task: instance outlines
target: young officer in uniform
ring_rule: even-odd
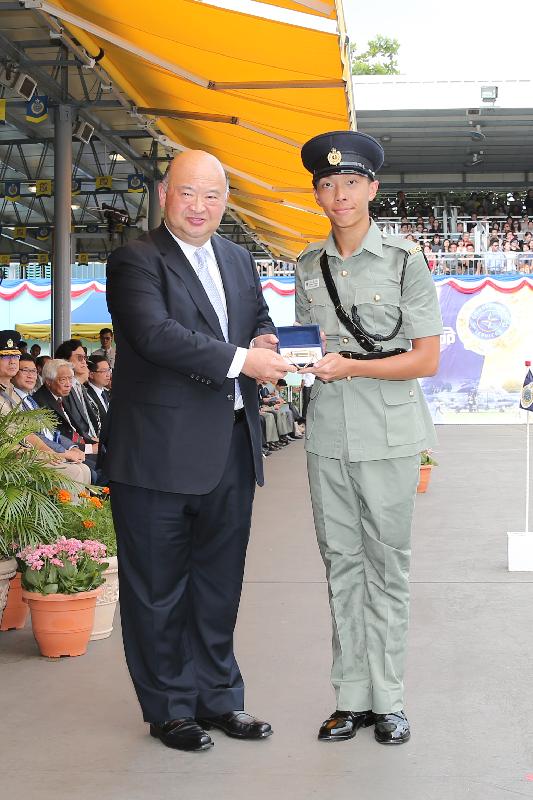
[[[310,488],[318,543],[326,567],[333,626],[332,682],[336,692],[336,711],[320,726],[319,740],[336,741],[352,738],[360,727],[375,724],[375,740],[386,745],[406,742],[411,734],[404,710],[403,687],[404,660],[408,625],[410,536],[421,451],[435,444],[433,424],[417,379],[434,374],[438,369],[442,323],[435,288],[420,247],[399,237],[383,234],[369,216],[369,205],[378,191],[377,171],[383,163],[383,149],[374,138],[351,130],[317,135],[302,148],[302,164],[312,173],[315,198],[331,222],[331,232],[327,240],[309,245],[300,256],[296,272],[296,320],[302,324],[318,323],[326,338],[326,354],[311,370],[316,376],[307,413],[306,442]]]

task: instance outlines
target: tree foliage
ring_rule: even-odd
[[[354,43],[351,47],[351,56],[352,74],[357,75],[388,75],[399,74],[397,58],[400,45],[398,40],[377,34],[376,37],[368,42],[366,51],[360,52],[357,51],[357,45]]]

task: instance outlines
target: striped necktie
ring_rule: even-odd
[[[201,247],[196,250],[194,254],[197,264],[197,274],[218,318],[222,332],[226,341],[228,341],[228,321],[225,307],[219,291],[209,271],[208,264],[208,254],[205,248]]]
[[[209,271],[208,262],[208,252],[204,247],[196,248],[194,255],[198,266],[196,270],[197,274],[219,320],[220,326],[225,340],[228,341],[228,319],[226,309],[218,288]],[[238,380],[235,380],[235,392],[234,399],[235,407],[239,407],[243,401],[239,402],[241,397],[241,392]]]

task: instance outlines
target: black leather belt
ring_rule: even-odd
[[[401,354],[406,352],[406,350],[401,348],[397,348],[389,351],[379,351],[362,353],[350,351],[340,351],[339,353],[343,358],[358,360],[366,360],[381,359]]]
[[[236,424],[244,420],[246,416],[245,409],[241,408],[242,409],[234,410],[234,424]]]

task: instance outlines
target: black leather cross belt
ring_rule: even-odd
[[[234,410],[234,424],[236,424],[244,420],[246,416],[245,409],[241,408],[242,409]]]
[[[343,358],[358,360],[369,360],[386,358],[401,354],[406,352],[406,350],[401,348],[397,348],[389,351],[379,351],[362,353],[350,351],[340,351],[339,353]]]

